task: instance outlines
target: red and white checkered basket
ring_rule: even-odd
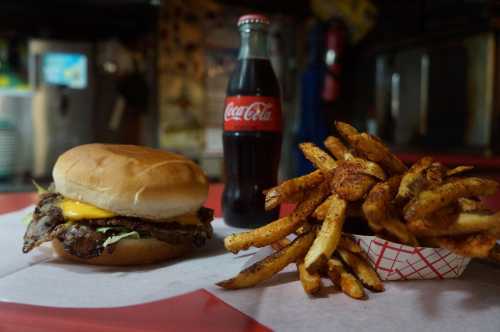
[[[443,279],[459,277],[463,273],[471,258],[459,256],[446,249],[440,248],[414,247],[409,246],[392,242],[373,236],[369,236],[353,235],[356,240],[367,254],[372,264],[382,280],[400,280],[423,279]]]

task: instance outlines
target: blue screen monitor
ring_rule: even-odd
[[[87,58],[84,54],[70,53],[44,53],[42,60],[42,74],[44,83],[54,85],[58,85],[76,89],[85,89],[87,86]]]

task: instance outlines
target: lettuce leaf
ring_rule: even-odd
[[[40,195],[48,192],[48,190],[44,188],[40,185],[34,180],[32,180],[32,182],[34,186],[36,189],[38,195]]]
[[[115,233],[126,233],[131,232],[131,229],[121,226],[104,226],[96,228],[96,232],[102,233],[105,234],[109,231],[113,231]]]
[[[138,239],[140,238],[140,234],[138,232],[134,231],[129,231],[131,230],[124,227],[118,226],[106,226],[104,227],[100,227],[96,228],[96,232],[102,233],[105,234],[109,231],[113,231],[118,232],[117,234],[109,236],[103,243],[103,247],[106,247],[115,243],[125,238],[129,238]]]
[[[126,239],[124,238],[138,239],[140,238],[139,233],[135,232],[137,231],[133,231],[131,232],[123,232],[116,235],[113,235],[107,238],[102,245],[105,248],[110,245],[116,243],[121,240]],[[99,229],[108,228],[112,228],[110,227],[100,227],[100,228],[96,230],[99,231]]]
[[[21,219],[23,220],[21,220],[24,225],[29,225],[31,223],[32,219],[32,213],[30,213],[26,215]]]
[[[34,180],[32,178],[32,182],[37,192],[37,196],[38,194],[39,196],[45,193],[49,192],[49,190],[45,189]],[[24,217],[21,220],[24,225],[28,225],[31,223],[33,214],[31,212]]]
[[[95,229],[97,230],[96,231],[100,233],[104,233],[103,234],[112,229],[114,229],[114,227],[99,227]]]

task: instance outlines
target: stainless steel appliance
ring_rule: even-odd
[[[93,141],[93,128],[92,124],[94,103],[94,60],[92,44],[34,39],[28,42],[29,64],[29,78],[33,91],[32,103],[33,143],[33,168],[32,173],[34,177],[45,177],[49,176],[53,165],[60,154],[71,147]]]
[[[496,94],[500,86],[496,77],[500,71],[498,64],[500,39],[492,31],[459,38],[443,40],[439,43],[424,44],[379,54],[376,61],[375,78],[376,114],[379,127],[384,138],[399,146],[412,147],[425,147],[442,151],[479,151],[487,153],[495,146],[495,127],[498,127],[499,105]]]
[[[2,161],[0,164],[0,177],[3,181],[6,176],[7,177],[31,173],[33,161],[33,138],[31,109],[32,93],[28,90],[24,91],[14,90],[0,90],[0,130],[2,133],[0,136],[0,158]],[[16,143],[11,144],[12,140]]]

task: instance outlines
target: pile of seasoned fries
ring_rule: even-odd
[[[291,263],[296,264],[300,280],[307,294],[316,294],[323,288],[323,278],[328,278],[347,295],[357,299],[366,299],[365,288],[377,292],[384,290],[383,284],[360,247],[350,235],[342,233],[345,224],[349,224],[351,220],[363,220],[374,235],[384,239],[412,246],[441,247],[463,256],[486,258],[498,261],[500,251],[496,241],[500,236],[500,214],[489,211],[480,200],[479,196],[493,195],[499,187],[495,181],[476,177],[462,177],[463,173],[471,170],[472,166],[461,166],[450,169],[428,157],[424,157],[408,169],[377,137],[359,132],[349,124],[338,122],[334,124],[343,140],[330,135],[323,144],[330,154],[311,143],[299,144],[304,156],[318,169],[309,174],[285,181],[279,185],[266,191],[266,209],[272,209],[287,201],[298,204],[290,215],[251,231],[231,235],[225,238],[225,248],[233,253],[253,247],[273,246],[274,253],[244,270],[233,278],[217,284],[223,288],[232,289],[251,287],[270,278]]]

